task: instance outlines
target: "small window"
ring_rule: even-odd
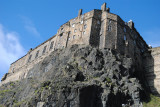
[[[75,27],[75,24],[73,22],[72,27]]]
[[[84,30],[83,34],[84,36],[86,32]]]
[[[39,49],[36,53],[35,59],[36,58],[37,58],[39,54]]]
[[[134,39],[134,45],[136,45],[136,41]]]
[[[74,32],[75,34],[77,31],[77,29],[75,29]]]
[[[11,72],[14,73],[14,69],[13,67]]]
[[[61,31],[63,31],[63,28],[61,28]]]
[[[53,47],[54,41],[52,41],[50,45],[50,50],[54,48]]]
[[[112,27],[110,26],[108,26],[108,31],[111,31],[112,29]]]
[[[100,21],[98,19],[97,24],[100,24]]]
[[[32,55],[30,55],[28,59],[28,61],[29,63],[32,57]]]
[[[81,24],[83,24],[83,20],[82,19]]]
[[[126,28],[124,26],[124,32],[126,32]]]
[[[126,35],[124,35],[124,41],[128,40],[126,39]]]
[[[88,28],[87,27],[86,23],[84,26],[84,29]]]
[[[73,35],[73,39],[75,39],[75,37],[77,36]]]
[[[46,47],[48,46],[45,46],[42,53],[44,54],[46,51]]]
[[[109,20],[109,24],[111,24],[111,22],[113,21]]]
[[[69,31],[68,34],[69,36],[71,33],[71,31]]]
[[[60,36],[61,38],[63,35],[63,33],[61,33]]]
[[[68,40],[70,40],[70,37],[68,37]]]

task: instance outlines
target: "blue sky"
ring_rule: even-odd
[[[0,78],[8,71],[10,64],[27,53],[29,49],[35,47],[49,38],[55,34],[60,26],[69,20],[77,16],[78,14],[78,10],[82,8],[84,13],[90,11],[94,9],[100,9],[101,6],[105,1],[110,8],[111,8],[111,12],[119,15],[123,20],[127,22],[131,19],[134,21],[136,28],[142,36],[146,42],[154,47],[160,46],[160,0],[0,0]]]

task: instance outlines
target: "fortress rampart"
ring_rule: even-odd
[[[90,46],[96,47],[101,49],[103,48],[107,48],[116,50],[122,54],[132,58],[135,63],[135,66],[139,68],[140,71],[144,70],[143,69],[144,62],[143,58],[143,54],[148,52],[149,47],[140,35],[134,26],[134,24],[132,20],[128,22],[124,22],[118,15],[111,13],[110,12],[110,8],[106,8],[106,3],[105,3],[101,6],[101,10],[95,9],[91,11],[84,14],[82,14],[82,9],[80,9],[77,17],[70,20],[64,24],[58,29],[57,34],[35,48],[34,49],[30,49],[28,53],[23,57],[11,64],[9,71],[2,79],[2,80],[1,84],[8,83],[6,82],[18,80],[25,78],[29,70],[30,69],[37,63],[43,60],[43,58],[47,56],[52,52],[57,49],[62,49],[75,44],[92,45]],[[150,54],[154,57],[152,58],[156,61],[155,55]],[[160,52],[155,49],[151,49],[152,53],[154,53],[153,50]],[[150,65],[151,64],[145,63],[146,65],[145,67]],[[160,58],[157,54],[156,57]],[[154,64],[158,64],[158,62],[154,62],[156,63]],[[153,65],[153,67],[157,67],[155,66]],[[154,69],[158,69],[160,68],[156,68]]]

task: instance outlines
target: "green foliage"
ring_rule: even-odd
[[[111,83],[112,82],[110,78],[108,76],[106,79],[107,83]]]
[[[145,102],[143,103],[143,107],[160,107],[160,97],[157,97],[153,95],[150,95],[151,100],[149,102]]]
[[[4,94],[7,93],[11,91],[12,90],[0,90],[0,96],[2,95],[6,95]]]
[[[13,107],[18,107],[24,103],[26,101],[22,100],[24,101],[16,102],[14,103]]]

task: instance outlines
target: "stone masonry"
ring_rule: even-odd
[[[141,72],[143,69],[143,59],[142,55],[146,52],[148,52],[149,47],[140,35],[134,26],[134,24],[132,20],[128,22],[124,22],[119,16],[110,12],[110,8],[106,8],[106,3],[105,3],[101,6],[101,10],[95,9],[91,11],[84,14],[82,14],[82,9],[79,10],[78,15],[77,17],[70,20],[61,26],[58,30],[57,34],[35,48],[34,49],[30,49],[28,53],[24,56],[11,64],[9,71],[2,79],[1,85],[2,84],[12,81],[20,80],[24,78],[26,78],[26,76],[29,70],[36,64],[41,61],[44,57],[48,56],[51,52],[56,50],[65,48],[75,44],[87,45],[91,45],[92,47],[101,48],[99,49],[105,48],[117,50],[119,52],[124,55],[132,58],[135,63],[135,66],[139,68]],[[150,72],[154,72],[153,70]],[[158,85],[154,85],[157,86],[158,89]],[[157,49],[154,50],[157,51]],[[158,54],[157,57],[159,57]]]

